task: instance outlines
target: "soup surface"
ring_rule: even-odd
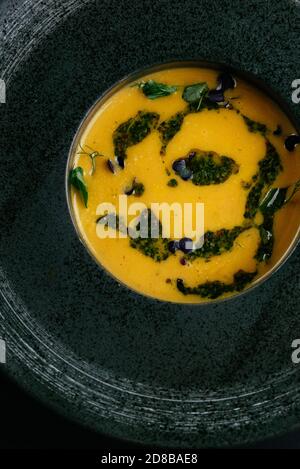
[[[86,118],[78,134],[77,142],[73,148],[70,198],[76,223],[81,236],[92,254],[115,278],[138,292],[163,300],[178,302],[201,302],[235,294],[248,287],[279,261],[296,235],[299,224],[299,194],[295,185],[300,178],[300,161],[299,148],[291,135],[296,133],[292,124],[276,103],[250,84],[236,77],[210,69],[192,68],[175,68],[157,72],[142,77],[99,102]],[[120,228],[120,219],[115,217],[115,224],[109,222],[109,209],[102,213],[99,207],[103,202],[113,204],[118,210],[122,194],[129,204],[142,203],[150,210],[152,203],[204,203],[204,245],[197,249],[184,239],[179,241],[171,230],[168,238],[150,239],[116,236],[121,232],[128,234],[127,226]],[[99,232],[108,224],[107,232],[115,231],[115,237],[100,238]],[[153,214],[162,222],[160,213]]]

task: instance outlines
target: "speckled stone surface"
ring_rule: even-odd
[[[165,304],[141,297],[120,286],[97,267],[77,238],[67,210],[64,177],[67,155],[74,134],[85,112],[108,87],[135,69],[170,59],[205,59],[227,63],[240,69],[256,73],[285,98],[299,123],[300,105],[291,104],[291,82],[298,77],[300,8],[291,0],[250,0],[246,2],[205,0],[189,1],[149,0],[53,1],[1,2],[1,76],[7,82],[7,105],[0,105],[1,128],[0,255],[0,336],[8,342],[6,371],[33,394],[67,416],[93,428],[121,437],[149,443],[177,446],[222,446],[257,440],[265,436],[284,431],[300,423],[300,368],[291,362],[291,342],[300,336],[299,295],[299,249],[269,281],[243,297],[218,305],[199,307]]]

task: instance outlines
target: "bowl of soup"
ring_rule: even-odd
[[[299,138],[295,124],[286,105],[267,86],[254,76],[218,64],[190,61],[160,64],[134,73],[117,83],[99,98],[83,119],[73,141],[68,158],[66,177],[67,199],[72,220],[80,239],[94,260],[120,283],[140,294],[168,302],[201,304],[224,300],[248,291],[270,277],[284,262],[295,247],[299,238],[300,169]]]

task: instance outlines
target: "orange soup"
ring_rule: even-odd
[[[280,107],[261,91],[249,83],[227,73],[209,69],[183,67],[166,69],[141,77],[98,102],[81,126],[71,153],[72,168],[69,179],[71,183],[70,201],[74,218],[82,239],[96,260],[119,281],[138,292],[162,300],[183,303],[200,303],[234,295],[248,288],[279,262],[295,238],[299,225],[299,195],[297,182],[300,178],[300,158],[295,128]],[[129,205],[138,204],[147,208],[147,217],[152,213],[151,204],[204,204],[204,232],[201,248],[186,236],[178,239],[171,230],[167,237],[161,233],[162,219],[159,213],[154,213],[159,227],[158,238],[130,237],[127,225],[132,217],[120,228],[121,222],[117,215],[113,214],[115,223],[109,224],[109,208],[102,214],[99,205],[107,202],[107,207],[119,207],[121,194]],[[100,237],[98,231],[104,227],[108,231],[122,232],[124,236]]]

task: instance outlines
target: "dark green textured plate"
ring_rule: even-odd
[[[0,3],[1,27],[1,77],[6,83],[7,104],[0,104],[1,130],[1,176],[0,207],[1,229],[0,264],[0,336],[7,344],[7,363],[0,366],[33,394],[67,416],[93,428],[117,436],[147,443],[178,446],[218,446],[249,442],[292,428],[300,423],[300,367],[291,363],[292,341],[300,337],[299,294],[299,248],[270,280],[247,294],[224,303],[201,307],[167,304],[142,297],[119,285],[93,262],[76,236],[69,216],[65,197],[64,174],[69,147],[83,115],[107,88],[131,71],[165,60],[194,58],[226,63],[242,70],[254,73],[267,82],[289,102],[295,117],[299,122],[300,105],[291,104],[291,82],[297,78],[299,58],[298,48],[300,11],[294,1],[180,1],[84,0],[47,1],[30,0]]]

